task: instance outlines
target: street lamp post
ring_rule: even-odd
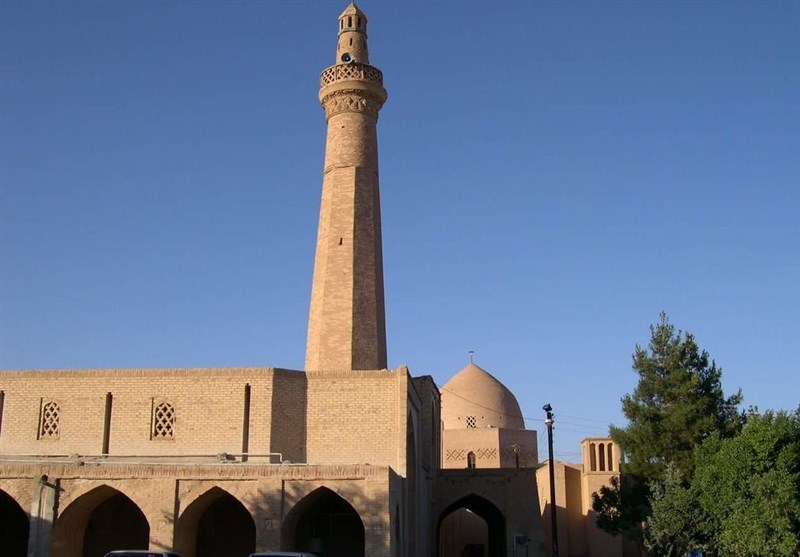
[[[546,418],[545,422],[548,432],[549,471],[550,489],[551,525],[552,553],[552,557],[558,557],[557,520],[554,468],[553,449],[553,440],[552,427],[554,422],[552,410],[550,403],[543,405],[543,409],[546,413]]]

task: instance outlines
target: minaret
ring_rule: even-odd
[[[387,364],[377,144],[376,128],[379,111],[387,97],[381,71],[369,64],[367,45],[367,17],[353,2],[339,17],[336,63],[321,73],[319,99],[325,111],[327,130],[323,185],[310,310],[305,370],[364,370],[385,369]]]

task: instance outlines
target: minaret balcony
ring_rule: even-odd
[[[320,88],[342,81],[358,80],[374,83],[383,86],[383,79],[382,72],[377,68],[367,64],[353,63],[348,64],[339,64],[326,68],[320,75]]]

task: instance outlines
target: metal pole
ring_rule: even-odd
[[[552,557],[558,557],[557,517],[554,469],[553,448],[553,439],[552,428],[554,421],[553,419],[552,408],[550,404],[544,404],[543,409],[546,413],[546,418],[545,422],[548,432],[549,471],[550,481],[551,532],[552,546]]]

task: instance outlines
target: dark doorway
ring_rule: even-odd
[[[108,551],[123,549],[148,549],[149,541],[149,525],[143,513],[128,497],[121,493],[117,492],[95,507],[88,520],[84,534],[84,542],[83,557],[103,557]]]
[[[16,500],[4,491],[0,490],[0,548],[2,548],[3,555],[9,557],[26,557],[30,524],[28,514],[24,512]]]
[[[362,520],[354,508],[340,496],[326,488],[320,488],[310,494],[294,507],[287,518],[283,533],[284,545],[294,545],[283,549],[312,552],[319,557],[365,557],[365,534]]]
[[[148,549],[149,541],[149,522],[136,504],[121,492],[107,485],[103,485],[93,489],[77,498],[64,509],[54,525],[50,557],[74,556],[91,557],[102,557],[109,551],[121,549]]]
[[[239,501],[227,494],[209,505],[199,521],[196,548],[196,557],[246,557],[255,551],[255,524],[250,514]]]
[[[505,530],[505,518],[496,506],[485,499],[473,494],[456,501],[443,511],[439,519],[438,528],[438,557],[502,557],[506,555]]]
[[[237,499],[221,488],[214,487],[193,501],[181,515],[175,537],[175,550],[183,557],[246,557],[255,551],[255,523],[250,513]]]

